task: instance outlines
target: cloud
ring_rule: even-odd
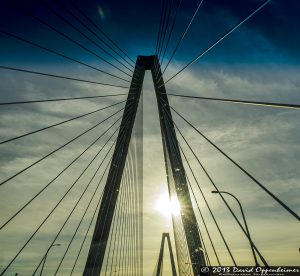
[[[1,233],[1,248],[5,250],[1,254],[1,267],[5,265],[20,248],[31,234],[38,226],[66,191],[81,173],[112,133],[118,127],[118,123],[75,163],[42,194],[6,227],[7,229]],[[41,162],[1,187],[1,202],[2,224],[52,179],[115,121],[123,114],[120,113],[82,137],[78,139],[46,160]],[[1,179],[3,180],[27,166],[115,112],[125,105],[120,105],[54,128],[2,145],[1,162]],[[125,97],[105,98],[92,100],[76,101],[48,104],[35,104],[20,106],[8,106],[0,110],[2,115],[1,125],[2,131],[1,141],[15,136],[104,107],[125,99]],[[82,95],[82,91],[87,95],[94,95],[123,93],[113,88],[105,91],[94,86],[69,81],[69,87],[64,82],[53,80],[50,84],[48,78],[40,78],[12,73],[2,75],[1,90],[5,92],[1,101],[44,99],[62,97],[70,97]],[[57,209],[54,214],[32,241],[20,256],[15,264],[20,269],[28,276],[32,272],[32,265],[44,252],[66,216],[83,190],[84,186],[88,182],[107,151],[107,146],[96,160],[74,187],[71,192]],[[88,198],[86,195],[80,204],[80,209],[85,208],[92,191],[104,170],[100,170],[88,191]],[[73,231],[78,219],[71,219],[71,228],[63,230],[62,242],[65,246],[71,235],[66,236],[65,231]],[[83,254],[83,260],[87,254],[86,248]],[[87,219],[91,219],[91,211]],[[87,220],[83,226],[87,228]],[[70,255],[74,257],[75,251]],[[102,167],[105,168],[106,161]]]
[[[297,111],[244,106],[213,102],[208,102],[170,97],[170,104],[189,120],[208,137],[296,211],[299,207],[296,194],[299,176],[298,168],[300,153],[298,149],[299,132]],[[255,242],[271,264],[292,264],[298,258],[294,251],[296,225],[291,217],[274,202],[252,182],[240,172],[173,113],[174,119],[215,181],[219,188],[236,194],[242,201]],[[299,69],[295,67],[282,68],[274,66],[242,66],[229,69],[226,65],[213,70],[210,66],[205,66],[200,70],[185,73],[167,85],[167,92],[194,95],[244,99],[295,102],[300,98],[297,94]],[[171,232],[171,222],[155,213],[153,206],[156,197],[167,190],[156,103],[152,80],[147,72],[143,90],[144,110],[144,230],[145,270],[149,271],[154,267],[162,232]],[[55,175],[92,142],[113,121],[111,120],[100,128],[83,137],[44,163],[43,162],[25,174],[2,187],[1,202],[4,220],[12,214]],[[2,146],[1,162],[3,179],[36,160],[85,129],[113,112],[106,110],[100,113],[54,129]],[[1,257],[4,265],[34,228],[71,184],[108,137],[107,134],[94,149],[90,151],[59,180],[26,211],[26,216],[16,218],[5,233],[1,233],[1,244],[6,248]],[[72,102],[51,105],[39,104],[12,109],[6,108],[1,111],[4,116],[0,126],[5,130],[3,138],[11,137],[88,111],[115,102],[117,98]],[[80,95],[80,91],[84,90],[86,95],[91,95],[103,93],[91,85],[53,81],[50,86],[48,81],[16,75],[7,74],[2,77],[1,85],[16,99],[50,98],[60,96]],[[240,263],[252,262],[247,241],[226,209],[218,196],[210,193],[213,188],[192,155],[187,153],[205,195],[212,208],[233,251]],[[83,189],[83,184],[87,182],[96,168],[95,164],[78,184],[57,211],[56,219],[35,238],[35,247],[42,240],[44,245],[33,254],[34,246],[27,249],[16,265],[30,265],[45,249],[64,219]],[[192,175],[188,172],[210,230],[214,237],[223,262],[230,264],[229,257],[222,243],[194,181]],[[74,217],[59,239],[64,244],[57,252],[62,252],[69,240],[76,224]],[[279,247],[278,240],[285,241],[285,258],[273,257],[274,250]],[[66,261],[66,270],[74,255],[75,245]],[[86,246],[79,263],[83,265],[87,251]],[[55,266],[56,258],[49,258],[49,267]],[[116,93],[116,89],[105,89],[107,94]],[[178,133],[179,140],[186,152],[187,148]],[[200,218],[196,212],[201,230],[204,231]],[[235,202],[229,201],[230,205],[237,211]],[[85,230],[80,230],[77,236],[81,238]],[[83,199],[81,210],[88,203]],[[207,235],[203,232],[205,241],[208,245]],[[32,216],[30,224],[25,217]],[[170,68],[171,74],[178,68]],[[209,252],[212,256],[211,248],[207,245]],[[83,229],[88,226],[85,221]],[[90,212],[86,220],[91,218]],[[279,226],[278,219],[283,222]]]
[[[295,211],[299,211],[299,204],[296,196],[299,185],[295,179],[299,179],[298,167],[300,156],[298,149],[299,133],[299,115],[296,110],[278,109],[245,106],[191,99],[185,99],[170,96],[170,103],[174,108],[191,122],[211,140],[261,182]],[[225,66],[214,70],[209,66],[204,66],[200,69],[180,75],[167,85],[167,92],[188,95],[265,101],[294,103],[300,101],[297,91],[299,84],[295,79],[299,72],[299,68],[293,67],[260,66],[241,66],[230,70]],[[292,217],[233,165],[186,124],[173,111],[173,118],[220,189],[233,193],[240,199],[255,230],[257,239],[262,241],[259,248],[268,248],[271,243],[263,242],[263,237],[269,236],[269,240],[277,241],[280,227],[274,226],[279,218],[292,228],[280,231],[281,241],[293,247],[295,226]],[[189,159],[203,189],[216,214],[223,214],[226,218],[228,214],[220,200],[215,201],[210,193],[214,188],[209,182],[205,174],[201,173],[201,168],[178,133],[178,138],[184,149],[188,154]],[[266,254],[271,263],[295,263],[296,250],[287,252],[286,258],[272,258],[271,250]],[[234,221],[229,221],[220,218],[223,226],[236,225]],[[267,226],[275,231],[271,234],[266,230]],[[200,194],[197,192],[199,202],[203,202]],[[266,220],[264,226],[260,225],[263,219]],[[189,179],[194,179],[189,172]],[[230,201],[234,209],[235,203]],[[287,81],[284,76],[289,76]],[[196,185],[193,180],[195,190]]]

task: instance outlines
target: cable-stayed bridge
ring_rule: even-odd
[[[34,7],[21,1],[6,1],[3,12],[19,14],[55,34],[57,41],[63,40],[89,55],[89,59],[74,56],[72,52],[53,47],[20,29],[2,24],[0,30],[1,36],[7,45],[21,45],[28,48],[39,56],[44,53],[72,63],[81,73],[88,69],[102,76],[101,80],[72,75],[72,71],[65,70],[64,74],[47,70],[54,65],[50,64],[40,70],[3,62],[0,66],[8,91],[14,89],[15,82],[20,81],[24,87],[33,91],[30,95],[23,95],[20,90],[11,96],[7,94],[0,103],[1,113],[3,117],[3,137],[0,143],[2,153],[1,194],[0,257],[1,275],[148,275],[150,270],[153,275],[164,275],[166,259],[170,262],[169,275],[209,275],[202,268],[208,266],[267,266],[278,265],[264,247],[264,243],[257,241],[256,226],[248,222],[248,200],[246,209],[237,189],[224,190],[218,178],[207,168],[199,150],[204,141],[233,167],[262,194],[267,203],[267,208],[277,208],[290,224],[282,226],[282,232],[289,227],[296,229],[300,217],[289,202],[281,198],[276,188],[261,180],[210,136],[206,134],[197,123],[189,119],[189,114],[196,112],[189,107],[189,103],[212,102],[243,108],[286,110],[296,112],[300,109],[300,104],[216,97],[207,97],[183,93],[169,92],[167,85],[178,78],[181,74],[249,20],[268,9],[270,0],[261,2],[244,17],[183,66],[175,66],[176,71],[166,78],[166,73],[187,35],[204,1],[198,1],[196,7],[169,56],[170,43],[183,1],[162,1],[154,55],[139,55],[134,59],[85,11],[82,4],[70,3],[59,0],[51,1],[33,1]],[[149,160],[144,159],[144,104],[144,80],[147,76],[147,71],[151,72],[156,108],[152,112],[158,116],[164,175],[169,196],[164,206],[171,215],[172,233],[162,233],[154,238],[158,241],[152,260],[144,259],[145,252],[153,245],[144,238],[144,231],[151,231],[152,225],[145,223],[144,217],[150,216],[144,209],[145,197],[145,182],[144,162],[154,167],[160,157]],[[228,234],[228,226],[215,210],[216,198],[225,210],[221,215],[230,218],[234,236]],[[242,249],[247,252],[246,263],[239,256],[241,248],[233,245],[235,232],[243,237]],[[43,84],[48,91],[56,90],[58,81],[61,89],[55,94],[46,93],[46,97],[40,97],[36,88]],[[179,110],[169,102],[173,99],[185,102],[186,110]],[[63,90],[78,89],[76,96],[65,95]],[[253,190],[245,190],[248,199],[257,196]],[[228,168],[219,167],[224,180]],[[169,256],[164,253],[164,246],[167,241]],[[74,115],[74,109],[85,112]],[[98,92],[86,95],[86,90]],[[285,241],[278,245],[279,252]],[[63,29],[55,20],[67,27]],[[204,183],[209,183],[209,192]],[[113,91],[107,94],[102,91]]]

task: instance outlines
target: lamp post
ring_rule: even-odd
[[[212,193],[217,194],[225,194],[229,195],[234,198],[237,202],[240,208],[242,215],[245,226],[246,231],[247,233],[247,237],[250,243],[250,245],[254,259],[256,267],[257,266],[259,266],[256,255],[254,249],[253,244],[248,227],[244,213],[242,206],[240,202],[237,197],[230,193],[225,191],[221,191],[217,190],[219,191],[212,191]]]
[[[41,276],[44,268],[47,256],[51,248],[56,246],[60,246],[62,244],[53,244],[51,245],[50,245],[45,254],[43,258],[43,262],[42,267],[40,272],[40,276]]]

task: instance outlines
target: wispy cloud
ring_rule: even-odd
[[[296,211],[300,209],[296,194],[299,176],[298,166],[300,158],[298,147],[299,135],[299,115],[297,111],[235,105],[224,103],[208,102],[170,97],[170,102],[174,108],[189,119],[200,130]],[[286,265],[296,263],[297,255],[295,237],[297,226],[287,212],[281,209],[275,202],[210,146],[174,114],[174,119],[219,187],[236,195],[240,198],[244,207],[254,241],[270,264]],[[273,66],[262,68],[255,66],[241,66],[233,69],[223,66],[213,70],[209,65],[200,70],[186,73],[167,86],[167,92],[193,95],[290,102],[300,101],[297,91],[300,85],[298,79],[299,69],[295,67],[284,68]],[[152,82],[147,72],[144,87],[144,186],[145,270],[151,272],[157,256],[162,232],[171,232],[171,222],[157,214],[153,207],[155,198],[167,190],[165,176],[158,117],[153,115],[156,105]],[[110,124],[106,122],[103,127],[94,131],[40,165],[2,187],[1,210],[3,221],[13,213],[78,154]],[[107,110],[100,113],[72,123],[2,146],[1,165],[1,174],[4,179],[48,152],[113,112]],[[1,127],[5,130],[2,135],[4,139],[116,102],[117,98],[67,103],[58,103],[53,105],[37,104],[11,109],[7,107],[1,110],[2,116]],[[47,194],[41,196],[25,214],[33,218],[29,221],[24,217],[17,218],[1,236],[2,257],[1,266],[5,265],[37,225],[79,173],[81,167],[91,159],[95,151],[90,151],[70,172],[50,188]],[[19,75],[5,74],[2,78],[4,100],[10,99],[8,94],[15,99],[27,99],[82,95],[83,90],[86,95],[118,93],[116,89],[99,89],[91,85],[53,81],[38,79]],[[187,153],[206,196],[238,261],[242,263],[252,263],[247,241],[218,197],[209,193],[213,188],[190,153]],[[55,219],[37,235],[33,247],[29,247],[20,258],[17,265],[30,266],[43,252],[66,216],[65,211],[71,208],[82,190],[82,186],[96,168],[94,165],[58,210]],[[217,246],[223,263],[230,264],[229,258],[194,182],[192,181],[197,197]],[[76,224],[75,217],[59,239],[64,246],[56,249],[58,254],[63,251]],[[286,253],[281,257],[273,252],[280,247]],[[70,256],[66,261],[70,265],[76,250],[72,248]],[[49,259],[49,267],[55,266],[55,257]],[[84,263],[87,247],[79,262]],[[229,201],[233,208],[238,212],[235,202]],[[189,152],[183,141],[179,138],[186,152]],[[101,139],[97,147],[99,149],[105,139]],[[200,219],[197,214],[201,230],[204,231]],[[84,230],[80,230],[78,237],[82,237]],[[207,235],[203,232],[206,244],[208,243]],[[152,162],[159,156],[160,161]],[[208,246],[209,253],[212,254],[212,249]],[[41,240],[44,246],[38,246]],[[190,180],[192,175],[188,173]]]

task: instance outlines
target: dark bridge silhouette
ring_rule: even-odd
[[[31,40],[20,34],[0,29],[1,34],[15,42],[25,44],[98,72],[119,82],[111,83],[32,70],[0,64],[0,70],[58,80],[122,89],[124,93],[75,97],[65,97],[27,100],[5,101],[0,102],[0,108],[11,108],[33,104],[66,102],[71,104],[75,101],[98,99],[116,99],[122,96],[123,100],[94,110],[11,137],[7,137],[0,142],[2,147],[9,147],[11,143],[20,144],[24,138],[53,129],[105,111],[112,113],[86,128],[52,150],[28,163],[18,170],[1,178],[0,189],[5,189],[10,183],[27,177],[27,173],[36,170],[36,177],[41,173],[38,166],[91,132],[97,129],[97,137],[90,143],[84,143],[84,149],[68,164],[64,164],[57,174],[48,169],[52,176],[44,186],[33,194],[31,198],[21,202],[1,220],[0,235],[11,225],[20,226],[20,218],[30,219],[38,210],[29,215],[25,212],[42,197],[46,201],[49,188],[57,180],[61,178],[86,155],[89,150],[93,149],[93,155],[90,161],[76,169],[79,174],[71,184],[64,185],[66,189],[52,205],[50,212],[43,213],[43,217],[37,225],[32,225],[29,235],[22,239],[18,248],[5,246],[1,251],[15,251],[2,264],[0,275],[12,275],[15,271],[14,266],[39,233],[56,214],[57,209],[63,205],[67,197],[73,194],[84,178],[84,184],[79,196],[74,196],[71,209],[65,210],[66,219],[61,223],[56,225],[55,234],[42,255],[32,263],[30,275],[42,274],[49,252],[60,249],[53,275],[70,275],[74,274],[85,243],[89,245],[84,267],[80,268],[84,276],[111,275],[143,275],[143,172],[141,165],[143,160],[142,105],[142,94],[145,71],[151,70],[158,111],[169,196],[177,199],[181,207],[180,215],[172,217],[176,253],[173,253],[169,234],[163,233],[160,251],[155,270],[155,275],[162,275],[163,249],[166,238],[169,247],[172,275],[208,275],[200,269],[204,266],[223,265],[214,237],[207,224],[207,217],[202,213],[201,204],[206,206],[211,220],[215,226],[220,237],[231,265],[238,266],[243,264],[236,261],[235,253],[228,241],[205,193],[195,171],[201,169],[214,189],[215,196],[219,196],[248,243],[253,265],[270,266],[273,261],[266,258],[253,237],[247,223],[247,217],[238,198],[232,193],[220,190],[213,177],[206,168],[184,132],[176,122],[178,118],[202,138],[269,196],[271,200],[285,211],[286,215],[297,221],[299,217],[289,204],[280,199],[275,193],[205,134],[196,125],[169,103],[169,98],[192,99],[196,101],[213,101],[243,106],[250,105],[259,108],[277,108],[300,109],[300,105],[275,102],[267,102],[197,96],[167,92],[165,84],[172,80],[209,51],[270,2],[265,1],[198,55],[168,79],[164,81],[164,74],[186,35],[203,1],[199,1],[198,6],[181,36],[164,69],[161,69],[180,6],[181,0],[174,12],[169,1],[163,1],[155,54],[151,56],[139,56],[134,60],[115,42],[80,8],[74,4],[66,5],[60,1],[55,1],[60,9],[55,9],[48,2],[40,1],[46,11],[59,18],[72,30],[87,40],[110,58],[105,58],[77,39],[54,26],[41,16],[32,12],[20,1],[11,1],[11,6],[93,56],[119,72],[115,74],[37,42]],[[66,245],[57,242],[70,221],[75,217],[75,229],[69,230]],[[66,255],[72,250],[76,253],[72,265],[62,272]],[[228,201],[228,195],[234,197],[239,205],[243,220],[241,220]],[[179,140],[183,141],[197,167],[193,168],[191,161]],[[77,235],[83,225],[87,226],[83,237]],[[80,240],[79,247],[74,249],[72,245],[76,239]],[[101,148],[96,151],[95,146],[102,140]],[[79,206],[82,202],[87,203],[80,210]],[[87,221],[87,214],[92,214],[91,220]],[[77,22],[81,27],[77,27],[72,21]],[[25,181],[34,182],[34,177]],[[189,179],[187,172],[194,178]],[[94,172],[88,175],[92,167]],[[93,237],[88,239],[90,231]]]

